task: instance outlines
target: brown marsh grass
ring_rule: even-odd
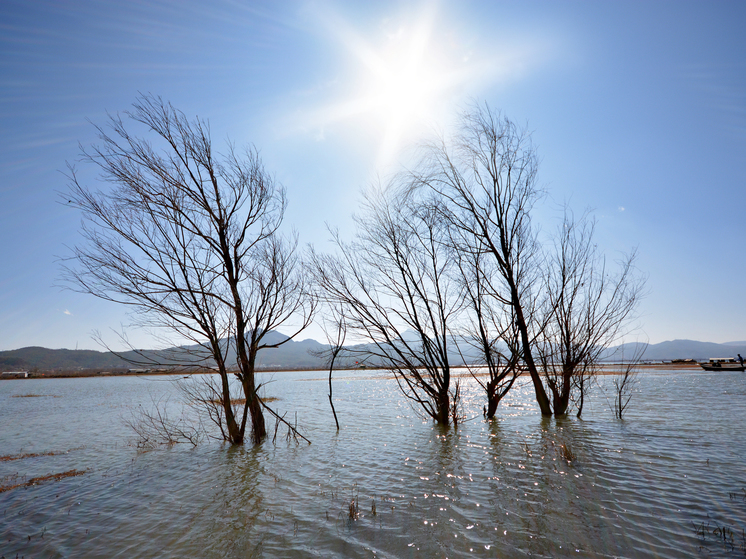
[[[353,498],[350,503],[348,509],[348,518],[351,520],[356,520],[359,516],[359,501],[357,498]]]
[[[2,493],[20,487],[28,487],[49,481],[58,481],[65,478],[83,475],[88,472],[85,470],[78,470],[74,469],[65,472],[32,478],[25,482],[12,485],[8,485],[0,486],[0,493]]]
[[[65,452],[48,451],[50,452],[38,453],[28,453],[12,455],[8,455],[0,456],[0,462],[4,462],[18,460],[27,458],[31,458],[45,456],[54,456],[59,455],[67,453]]]
[[[568,462],[575,462],[577,458],[575,453],[569,443],[563,443],[559,445],[559,452],[560,456]]]
[[[231,400],[231,405],[243,405],[247,402],[245,398],[236,398]],[[280,399],[277,397],[260,397],[260,401],[266,403],[278,401]],[[218,399],[211,399],[210,403],[219,405],[222,404],[222,401]]]

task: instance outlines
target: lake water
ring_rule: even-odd
[[[293,417],[313,444],[287,442],[281,429],[275,443],[235,449],[214,441],[139,453],[122,419],[166,396],[175,411],[179,394],[167,377],[118,377],[0,381],[0,455],[58,452],[62,454],[0,462],[0,486],[76,469],[86,474],[0,493],[0,556],[7,558],[110,557],[614,557],[746,557],[746,374],[709,372],[643,372],[624,421],[616,420],[599,387],[586,405],[583,419],[542,419],[529,386],[520,387],[499,407],[497,420],[487,424],[480,415],[484,401],[473,381],[464,381],[464,411],[471,419],[454,428],[442,429],[419,417],[402,397],[394,381],[376,372],[336,373],[333,392],[342,430],[334,428],[323,372],[265,373],[265,395],[280,398],[271,405]],[[350,519],[350,501],[358,503],[358,518]],[[574,459],[569,463],[561,446],[571,449]]]

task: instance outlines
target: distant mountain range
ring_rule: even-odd
[[[198,364],[205,361],[194,354],[193,347],[172,348],[167,350],[143,352],[145,359],[133,352],[126,352],[118,356],[112,353],[87,350],[50,349],[39,347],[27,347],[20,349],[0,352],[0,371],[39,370],[50,370],[154,368],[161,364],[177,362]],[[693,359],[702,361],[715,357],[734,357],[739,353],[746,356],[746,342],[729,342],[721,344],[688,340],[675,340],[648,345],[643,357],[643,361],[668,361],[676,359]],[[322,368],[326,366],[325,357],[318,355],[329,347],[312,339],[299,341],[289,340],[278,348],[262,350],[258,355],[258,368],[287,369],[307,369]],[[633,356],[639,344],[625,344],[611,349],[606,354],[606,359],[616,361]],[[273,344],[288,338],[278,332],[268,332],[267,339]],[[454,354],[451,360],[455,364],[461,360]],[[365,346],[354,346],[358,352],[364,351]],[[354,366],[354,361],[345,364]],[[229,356],[234,361],[236,356]]]
[[[111,369],[154,368],[179,364],[186,366],[204,364],[209,366],[215,363],[205,358],[202,352],[197,351],[198,346],[185,346],[160,350],[128,351],[117,354],[90,350],[49,349],[41,347],[28,347],[15,350],[0,351],[0,371],[41,370]],[[257,363],[258,368],[291,369],[316,368],[325,366],[325,359],[313,355],[328,348],[313,339],[299,341],[288,340],[285,335],[272,331],[265,336],[265,342],[272,344],[287,340],[280,348],[265,349],[259,352]],[[228,361],[235,363],[236,357],[234,352],[228,354]]]
[[[705,361],[711,358],[718,358],[735,357],[739,353],[746,358],[746,342],[734,342],[720,343],[702,342],[690,340],[674,340],[648,345],[643,356],[643,361],[668,361],[676,359],[693,359],[699,361]],[[624,344],[611,350],[611,360],[620,360],[615,355],[632,356],[639,344]]]

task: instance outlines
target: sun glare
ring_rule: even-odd
[[[380,21],[375,28],[364,35],[332,10],[316,10],[323,28],[338,46],[349,55],[349,65],[343,79],[334,80],[340,95],[336,101],[309,112],[302,129],[314,131],[316,138],[325,138],[324,128],[340,121],[354,122],[356,135],[374,134],[378,137],[377,164],[383,167],[395,162],[403,147],[415,141],[437,126],[443,126],[455,105],[497,77],[505,77],[517,67],[524,67],[526,62],[525,52],[519,48],[503,45],[486,49],[487,57],[471,51],[477,43],[470,37],[463,36],[444,23],[445,13],[438,13],[438,4],[426,1],[416,13],[410,13]]]
[[[464,72],[463,51],[447,41],[442,30],[437,29],[434,4],[426,4],[415,14],[379,22],[375,32],[364,36],[335,13],[328,11],[318,14],[334,39],[351,56],[345,97],[312,113],[305,126],[321,130],[335,122],[354,120],[379,137],[377,163],[385,166],[394,161],[401,147],[418,136],[424,127],[428,129],[438,121],[437,107],[444,105],[450,89],[468,79],[468,72]]]
[[[413,30],[402,27],[387,35],[385,44],[380,46],[367,57],[366,72],[362,78],[361,97],[365,100],[363,104],[382,129],[383,135],[380,146],[379,161],[384,164],[393,157],[400,143],[416,125],[426,123],[432,116],[432,111],[443,89],[443,83],[439,83],[438,76],[446,73],[434,52],[431,42],[431,28],[427,22],[423,22]]]
[[[371,102],[373,107],[385,117],[397,120],[427,113],[427,104],[436,93],[433,77],[436,73],[434,61],[427,59],[423,50],[402,40],[397,40],[395,44],[391,45],[381,54],[379,67],[373,69],[371,80]]]

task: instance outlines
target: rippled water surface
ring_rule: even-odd
[[[341,428],[337,433],[328,403],[326,380],[321,372],[266,374],[266,395],[280,398],[272,404],[296,420],[313,444],[287,442],[281,428],[275,441],[256,448],[230,448],[214,441],[139,453],[123,420],[161,400],[177,410],[179,394],[167,377],[119,377],[0,381],[0,455],[60,453],[0,462],[0,486],[75,469],[85,474],[0,492],[0,555],[6,557],[424,557],[746,557],[746,374],[706,372],[643,372],[624,421],[615,419],[600,388],[595,389],[582,419],[542,419],[527,385],[501,404],[497,420],[487,424],[481,414],[483,399],[472,381],[465,381],[464,411],[470,420],[446,431],[419,417],[401,396],[394,381],[377,372],[338,373],[333,387]],[[350,502],[358,503],[358,518],[350,519]]]

